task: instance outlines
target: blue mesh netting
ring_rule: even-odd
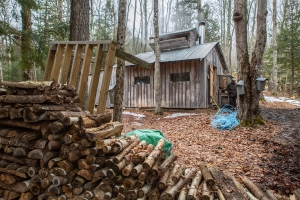
[[[236,119],[237,113],[237,112],[235,108],[228,104],[225,104],[213,117],[211,123],[211,125],[215,128],[222,130],[231,130],[240,124],[239,123],[239,122],[237,118]]]

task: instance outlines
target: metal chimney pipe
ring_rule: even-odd
[[[205,22],[200,22],[199,24],[199,28],[198,32],[199,36],[199,44],[204,44],[205,42]]]

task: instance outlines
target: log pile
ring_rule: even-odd
[[[175,163],[176,155],[167,156],[163,150],[165,140],[159,140],[156,147],[141,140],[136,136],[120,137],[123,125],[117,122],[111,122],[111,114],[100,114],[94,115],[82,110],[74,104],[79,102],[75,88],[68,86],[60,86],[53,82],[44,82],[40,83],[30,82],[17,83],[3,82],[1,83],[5,88],[0,98],[0,195],[5,199],[55,199],[59,200],[74,199],[80,200],[91,199],[99,200],[114,199],[118,200],[153,199],[159,200],[172,199],[186,200],[203,199],[268,199],[266,192],[262,191],[245,177],[241,178],[241,183],[229,174],[224,173],[216,167],[208,169],[204,162],[199,164],[200,170],[190,169]],[[245,189],[242,184],[250,189]]]

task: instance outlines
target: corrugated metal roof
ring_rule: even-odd
[[[197,34],[198,32],[197,28],[193,27],[195,28],[184,29],[186,30],[180,30],[172,32],[161,34],[158,36],[161,37],[172,35],[181,34],[187,33],[191,31],[195,32]],[[149,39],[154,39],[154,36],[150,36]]]
[[[212,48],[213,49],[218,42],[214,42],[210,43],[207,43],[199,45],[192,46],[191,48],[187,48],[183,49],[161,52],[161,62],[170,62],[184,60],[188,60],[201,59],[205,57],[209,52]],[[135,55],[137,57],[149,63],[154,63],[155,61],[155,56],[154,52],[145,52],[147,53],[143,53]],[[127,62],[126,61],[126,66],[130,66],[134,64]]]

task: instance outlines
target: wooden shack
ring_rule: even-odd
[[[199,44],[198,40],[199,36],[196,28],[164,34],[160,36],[161,56],[161,60],[160,64],[161,70],[161,79],[162,107],[167,108],[205,108],[212,107],[213,103],[219,101],[219,81],[218,75],[226,74],[228,71],[222,51],[219,42],[215,42]],[[125,73],[124,102],[124,107],[155,107],[154,90],[154,68],[155,56],[154,52],[145,52],[135,56],[151,64],[151,70],[144,69],[130,63],[126,63]],[[154,49],[154,44],[152,41],[149,45]]]

